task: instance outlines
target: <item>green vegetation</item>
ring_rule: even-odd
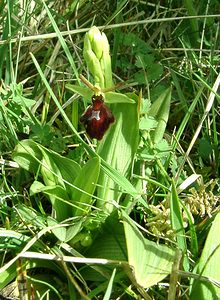
[[[2,0],[0,4],[1,35],[0,46],[0,140],[1,165],[0,187],[0,294],[3,299],[60,299],[64,300],[87,299],[169,299],[220,299],[220,238],[219,234],[220,218],[220,201],[219,110],[220,60],[219,1],[127,1],[96,1]],[[101,94],[105,100],[104,112],[111,110],[115,120],[100,141],[90,138],[86,133],[80,118],[91,101],[92,96]]]

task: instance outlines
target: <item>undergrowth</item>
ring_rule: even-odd
[[[0,294],[2,299],[209,299],[218,299],[220,285],[219,258],[219,185],[219,113],[220,53],[219,12],[220,6],[218,1],[157,1],[157,3],[144,1],[87,1],[5,0],[0,3],[1,38],[0,43],[0,138],[1,168],[0,185],[1,189],[0,200]],[[95,93],[102,93],[106,104],[112,112],[115,119],[101,141],[89,138],[80,119]],[[110,47],[110,59],[100,39],[102,33]],[[91,63],[87,49],[97,56],[96,64]],[[101,76],[106,80],[101,85]]]

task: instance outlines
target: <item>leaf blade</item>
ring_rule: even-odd
[[[156,284],[170,274],[172,270],[172,265],[175,253],[174,250],[165,245],[160,245],[145,238],[143,236],[139,230],[135,226],[132,219],[124,212],[122,212],[122,218],[124,226],[127,247],[128,259],[129,265],[131,266],[133,275],[137,284],[144,288],[148,288]]]

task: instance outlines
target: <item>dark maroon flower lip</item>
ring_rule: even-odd
[[[101,95],[95,96],[97,95],[93,95],[92,98],[92,103],[86,110],[83,114],[80,119],[80,122],[84,124],[85,129],[90,138],[94,138],[98,140],[101,140],[111,124],[115,121],[115,119],[109,107],[104,104],[103,96]]]

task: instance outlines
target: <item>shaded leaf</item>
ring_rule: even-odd
[[[209,158],[213,151],[214,150],[210,140],[208,137],[204,137],[199,140],[198,151],[200,156],[202,156],[202,158],[207,159]]]
[[[102,225],[99,234],[91,246],[86,252],[86,257],[103,258],[113,260],[123,261],[127,261],[127,255],[125,239],[124,230],[123,226],[119,219],[117,210],[110,214]],[[97,281],[103,280],[105,278],[110,278],[113,268],[110,264],[105,266],[100,266],[95,269],[88,266],[83,272],[83,277],[90,280]]]

